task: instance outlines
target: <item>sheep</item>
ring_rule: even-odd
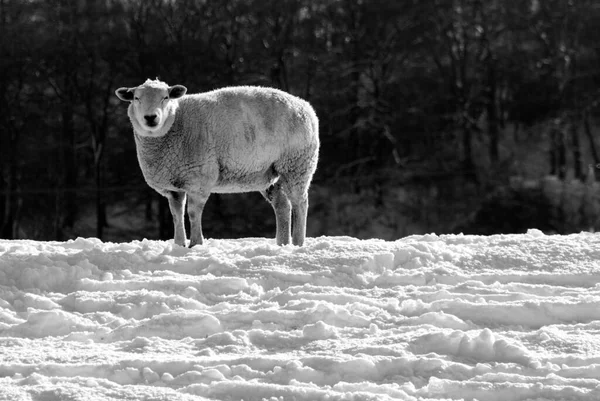
[[[186,201],[191,230],[189,247],[203,244],[201,217],[206,201],[211,193],[236,193],[258,191],[273,207],[276,223],[276,243],[280,245],[293,244],[301,247],[305,241],[308,203],[308,190],[317,165],[319,148],[318,119],[314,110],[308,102],[278,89],[253,86],[234,86],[186,96],[187,88],[181,85],[168,86],[165,82],[147,79],[141,86],[118,88],[115,93],[119,99],[129,102],[128,115],[133,128],[139,166],[148,185],[168,199],[174,225],[174,243],[185,247],[186,239],[184,220]]]

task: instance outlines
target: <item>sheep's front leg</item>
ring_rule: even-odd
[[[191,234],[189,247],[203,244],[202,221],[201,223],[203,210],[210,193],[198,192],[188,193],[188,214],[190,221]]]
[[[170,191],[165,194],[168,200],[171,213],[173,218],[174,228],[174,243],[181,246],[185,246],[186,236],[185,228],[184,223],[184,208],[186,201],[186,196],[185,192],[180,192]]]

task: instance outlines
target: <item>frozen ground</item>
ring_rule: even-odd
[[[320,400],[600,400],[600,235],[545,236],[535,229],[524,235],[472,236],[412,236],[393,242],[335,237],[310,238],[305,247],[278,247],[267,239],[213,240],[193,249],[179,248],[170,242],[146,241],[116,244],[86,238],[68,242],[0,241],[0,400]]]

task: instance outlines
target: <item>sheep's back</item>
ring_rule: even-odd
[[[220,165],[234,169],[238,167],[251,171],[263,169],[287,153],[298,152],[306,148],[318,146],[318,137],[316,117],[310,105],[303,100],[276,89],[256,87],[230,87],[202,94],[185,96],[180,102],[180,109],[184,109],[186,114],[200,113],[203,126],[196,130],[205,140],[204,146],[213,149]],[[194,124],[200,124],[197,120]]]

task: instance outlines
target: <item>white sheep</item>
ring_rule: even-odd
[[[305,238],[308,201],[308,189],[317,164],[319,147],[318,118],[308,102],[277,89],[247,86],[230,87],[199,94],[186,95],[187,88],[180,85],[169,86],[158,80],[148,80],[138,87],[116,89],[116,94],[121,100],[131,102],[128,108],[128,115],[133,126],[139,164],[147,184],[168,199],[174,223],[174,243],[185,247],[184,207],[187,199],[187,209],[191,225],[190,247],[203,243],[201,218],[204,206],[211,193],[233,193],[259,191],[272,205],[276,218],[276,243],[282,245],[292,243],[301,247]]]

